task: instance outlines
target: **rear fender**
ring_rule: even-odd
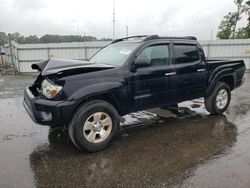
[[[210,95],[217,82],[224,78],[225,77],[232,76],[233,80],[233,88],[235,88],[236,84],[236,74],[234,70],[235,69],[229,68],[220,67],[216,68],[210,76],[208,80],[208,88],[207,88],[205,96],[206,96],[206,97]]]

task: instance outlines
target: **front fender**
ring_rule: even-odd
[[[105,83],[99,83],[95,84],[85,87],[82,88],[73,93],[69,98],[69,100],[82,100],[87,98],[90,97],[97,95],[109,93],[113,93],[122,88],[122,83],[116,82],[107,82]]]

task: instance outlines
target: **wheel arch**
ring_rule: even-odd
[[[229,85],[229,86],[232,92],[233,88],[234,90],[235,85],[234,80],[235,80],[233,75],[227,75],[229,76],[225,76],[221,78],[218,82],[223,82]]]
[[[75,108],[73,113],[71,114],[74,114],[80,107],[86,103],[93,101],[104,101],[110,104],[116,109],[119,116],[122,116],[126,114],[127,110],[127,109],[123,107],[121,103],[120,103],[118,98],[114,95],[109,93],[101,93],[103,94],[92,95],[94,96],[89,96],[80,100],[79,101]]]
[[[107,102],[111,104],[115,107],[119,114],[119,115],[123,115],[127,113],[128,97],[129,97],[127,89],[123,85],[121,82],[107,82],[103,83],[97,83],[80,89],[75,92],[70,96],[68,100],[73,100],[77,101],[77,105],[76,109],[81,105],[86,102],[93,100],[102,100]]]
[[[236,75],[233,69],[231,68],[227,68],[225,69],[218,71],[220,72],[215,72],[210,75],[208,82],[208,87],[206,91],[205,96],[206,97],[210,95],[213,89],[218,82],[223,82],[229,85],[231,91],[235,88],[236,84]]]

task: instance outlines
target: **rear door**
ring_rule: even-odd
[[[198,98],[203,96],[205,91],[208,71],[207,70],[207,66],[205,60],[204,54],[200,48],[197,44],[189,43],[185,43],[175,42],[177,43],[173,43],[173,46],[175,58],[174,60],[176,75],[173,76],[176,77],[176,95],[177,101],[181,101],[186,100]]]
[[[132,96],[134,110],[138,110],[145,109],[158,106],[164,105],[167,101],[171,99],[171,96],[174,96],[174,82],[170,80],[173,78],[169,77],[166,81],[166,74],[174,72],[174,67],[172,64],[171,51],[168,43],[159,43],[153,44],[147,46],[140,50],[136,56],[146,56],[151,59],[151,65],[147,67],[141,67],[136,69],[136,71],[130,73],[130,85]]]

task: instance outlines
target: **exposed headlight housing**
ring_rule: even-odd
[[[46,79],[42,82],[42,88],[41,86],[42,93],[44,96],[50,99],[55,97],[60,92],[62,88],[62,86],[54,84],[55,83],[52,83]]]

